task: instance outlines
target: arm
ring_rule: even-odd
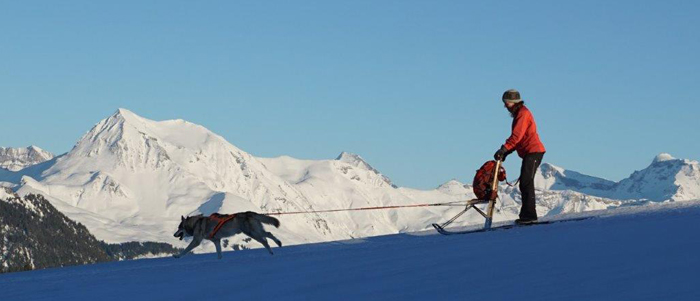
[[[530,124],[531,116],[526,112],[522,112],[516,116],[514,123],[515,123],[512,132],[511,136],[508,138],[503,146],[510,152],[514,149],[516,145],[520,142],[525,134],[526,130]]]

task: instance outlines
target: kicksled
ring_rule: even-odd
[[[441,224],[435,223],[431,225],[436,229],[438,233],[445,235],[466,234],[509,229],[517,227],[523,227],[564,222],[584,220],[593,217],[586,217],[563,220],[559,220],[543,221],[526,224],[521,224],[511,223],[494,226],[492,224],[495,205],[497,198],[498,184],[499,180],[505,180],[505,171],[501,166],[502,161],[499,160],[494,162],[492,161],[488,162],[478,171],[474,181],[473,187],[478,198],[467,201],[465,209],[447,221]],[[473,209],[486,219],[483,228],[456,231],[448,230],[447,227],[461,216],[471,209]],[[487,204],[485,211],[477,207],[478,204]],[[485,176],[490,183],[484,183]]]

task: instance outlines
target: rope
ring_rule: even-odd
[[[377,210],[384,209],[409,208],[422,207],[445,206],[456,206],[455,203],[467,202],[465,201],[452,201],[454,202],[437,203],[425,204],[403,205],[388,206],[366,207],[357,208],[339,209],[321,210],[307,211],[285,212],[278,212],[262,213],[268,215],[282,215],[301,214],[324,213],[336,212],[351,211]]]

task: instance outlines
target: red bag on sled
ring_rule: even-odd
[[[473,183],[473,190],[477,198],[481,200],[486,200],[488,201],[497,199],[498,194],[498,190],[492,191],[492,187],[494,176],[495,169],[496,165],[496,161],[491,160],[483,164],[481,168],[477,172],[474,178]],[[500,166],[499,171],[498,177],[498,181],[502,181],[506,180],[506,172],[503,166]]]

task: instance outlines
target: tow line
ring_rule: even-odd
[[[436,203],[420,204],[406,205],[384,206],[368,207],[354,208],[340,209],[320,210],[306,211],[284,212],[276,212],[262,213],[268,215],[282,215],[303,214],[326,213],[334,212],[355,211],[374,210],[387,209],[406,208],[425,207],[448,206],[462,206],[465,204],[457,204],[468,202],[466,201],[455,201],[451,202]]]

